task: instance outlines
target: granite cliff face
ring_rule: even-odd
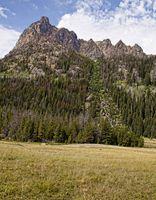
[[[27,47],[31,48],[35,45],[36,49],[41,47],[42,45],[45,49],[45,47],[50,50],[54,48],[55,47],[62,50],[63,51],[65,51],[64,48],[73,49],[71,50],[79,51],[80,45],[80,43],[78,39],[77,40],[77,35],[72,31],[70,31],[64,28],[59,29],[49,23],[49,19],[46,17],[42,17],[40,20],[32,24],[31,26],[24,30],[23,34],[22,34],[17,43],[15,47],[11,53],[13,53],[19,50],[26,48],[27,51]]]
[[[24,31],[21,35],[15,47],[1,62],[2,68],[7,69],[10,73],[15,72],[15,73],[21,71],[21,68],[28,71],[32,74],[36,73],[38,75],[42,75],[45,67],[52,71],[58,66],[58,61],[60,57],[64,54],[68,56],[69,52],[73,52],[80,56],[84,56],[94,60],[101,57],[110,58],[127,55],[131,55],[137,57],[144,57],[145,55],[142,50],[140,46],[136,45],[132,47],[130,46],[126,46],[121,40],[114,46],[109,39],[104,40],[96,42],[91,39],[87,41],[77,38],[77,36],[74,32],[64,28],[58,28],[50,24],[49,19],[43,16],[39,21],[33,23],[26,29]]]
[[[80,40],[80,48],[79,53],[83,55],[92,59],[95,59],[103,56],[103,53],[96,43],[96,41],[95,43],[92,39],[88,40],[90,41]]]
[[[54,44],[59,44],[75,50],[79,50],[80,44],[76,34],[72,31],[68,31],[67,29],[63,28],[59,29],[49,23],[49,19],[47,17],[43,17],[40,19],[41,20],[34,23],[28,28],[24,31],[16,45],[15,49],[18,49],[27,45],[29,45],[32,43],[36,45],[36,46],[40,44],[43,45],[49,45],[49,47],[53,45]]]
[[[36,22],[31,25],[26,29],[24,31],[20,37],[16,45],[15,49],[19,49],[29,44],[34,43],[39,44],[35,42],[46,42],[46,38],[47,40],[48,38],[49,42],[53,40],[54,38],[54,34],[56,33],[57,29],[57,28],[53,26],[49,23],[49,19],[47,17],[43,17],[40,19],[41,20]]]
[[[109,39],[107,39],[105,40],[96,42],[96,43],[99,48],[103,53],[104,56],[109,58],[110,57],[126,55],[131,55],[139,57],[141,57],[145,56],[145,55],[142,49],[139,45],[135,44],[133,47],[125,45],[121,40],[114,46]]]
[[[78,39],[76,34],[72,31],[70,31],[64,28],[59,29],[54,26],[51,25],[48,18],[43,16],[40,20],[32,24],[26,29],[20,37],[15,47],[11,53],[9,54],[17,54],[15,53],[21,51],[23,52],[24,50],[28,51],[28,47],[30,49],[35,46],[36,49],[42,47],[50,50],[55,48],[62,53],[63,52],[65,52],[69,50],[73,50],[85,56],[95,59],[102,56],[109,57],[114,56],[125,55],[144,56],[143,50],[137,44],[133,47],[129,46],[127,46],[121,41],[119,41],[114,47],[112,44],[110,40],[109,39],[97,42],[93,41],[92,39],[88,41]],[[58,52],[55,53],[58,54]]]

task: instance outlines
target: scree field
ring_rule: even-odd
[[[146,148],[127,148],[97,145],[52,145],[36,144],[18,143],[0,142],[0,200],[156,200],[156,142],[147,140],[145,144]]]

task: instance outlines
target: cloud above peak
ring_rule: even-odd
[[[120,1],[116,8],[112,9],[111,1],[105,0],[77,0],[76,7],[76,11],[71,14],[67,14],[62,17],[57,27],[65,27],[76,32],[80,38],[87,39],[93,38],[95,40],[102,40],[108,38],[110,38],[115,45],[121,38],[126,44],[133,45],[137,42],[143,48],[146,53],[151,54],[156,54],[156,41],[155,37],[156,33],[156,0],[124,0]]]
[[[20,33],[17,31],[11,28],[5,27],[4,25],[0,24],[0,39],[1,37],[0,42],[0,58],[4,57],[15,45],[15,44],[17,41],[19,37]],[[5,7],[2,7],[0,4],[0,18],[5,18],[7,21],[8,15],[12,14],[11,15],[11,16],[15,16],[17,14],[13,12],[9,9]]]
[[[7,18],[7,14],[5,13],[9,11],[10,10],[1,6],[0,7],[0,17]]]
[[[12,29],[7,28],[1,25],[0,26],[0,38],[3,38],[3,40],[0,40],[0,58],[1,58],[7,54],[15,45],[15,42],[16,44],[18,38],[19,38],[20,33]]]
[[[17,14],[11,11],[9,11],[11,10],[7,8],[0,5],[0,17],[7,19],[8,18],[8,14],[10,14],[14,16]]]

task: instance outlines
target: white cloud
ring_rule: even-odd
[[[1,58],[7,54],[15,45],[20,34],[20,33],[12,29],[7,28],[1,25],[0,26],[0,39],[1,37],[0,42],[0,58]]]
[[[0,25],[0,58],[4,57],[7,53],[9,53],[10,50],[13,50],[11,49],[15,46],[15,42],[16,43],[20,33],[10,28],[7,28],[2,25]],[[7,8],[0,6],[0,18],[2,17],[6,19],[7,19],[8,15],[6,14],[12,14],[10,15],[14,16],[17,14],[13,12]]]
[[[9,9],[5,7],[2,7],[0,4],[0,17],[2,17],[6,19],[8,18],[8,14],[10,14],[14,16],[17,14],[13,12]]]
[[[10,10],[1,6],[0,7],[0,17],[7,18],[6,12]]]
[[[126,43],[130,45],[134,45],[136,43],[143,47],[144,51],[149,54],[156,54],[156,0],[121,0],[120,4],[113,10],[110,9],[110,1],[106,0],[77,0],[76,8],[75,12],[71,14],[67,14],[63,16],[58,25],[58,27],[65,27],[76,32],[80,38],[88,39],[92,38],[95,40],[102,40],[108,38],[110,38],[114,44],[121,39]]]

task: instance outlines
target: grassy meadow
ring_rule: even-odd
[[[4,142],[0,141],[0,200],[156,200],[156,141],[146,140],[145,145],[146,148],[127,148],[99,145],[56,145],[34,144],[22,143]]]

